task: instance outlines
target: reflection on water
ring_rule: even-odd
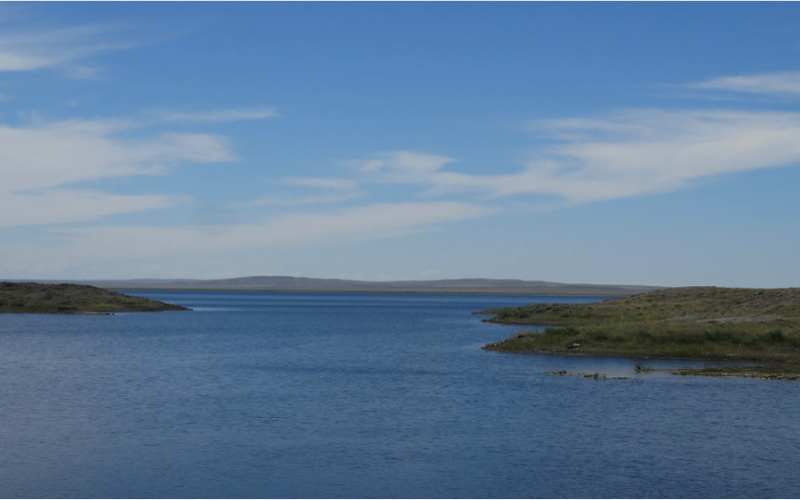
[[[800,409],[800,384],[790,382],[670,376],[664,372],[634,373],[636,360],[519,355],[481,351],[481,345],[513,334],[518,328],[482,323],[471,311],[535,301],[589,301],[593,298],[396,294],[330,294],[161,291],[140,294],[194,308],[194,312],[86,316],[0,315],[0,497],[409,497],[799,497],[800,483],[792,465],[800,459],[800,430],[795,417]],[[542,374],[562,370],[628,377],[632,380],[595,380]],[[697,363],[647,360],[655,368]]]

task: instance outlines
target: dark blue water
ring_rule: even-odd
[[[514,334],[518,328],[481,323],[471,312],[485,308],[542,301],[588,301],[592,298],[398,294],[286,294],[270,293],[140,292],[146,296],[195,308],[193,312],[144,313],[104,316],[0,315],[0,497],[237,497],[403,497],[448,498],[581,497],[800,497],[800,384],[793,382],[686,377],[633,373],[636,360],[569,358],[485,352],[479,346]],[[561,369],[637,377],[633,380],[596,380],[542,374]],[[678,362],[650,362],[657,366],[676,366]]]

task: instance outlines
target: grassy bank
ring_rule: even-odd
[[[87,285],[63,284],[15,283],[0,282],[0,313],[39,313],[62,314],[99,314],[121,312],[151,312],[171,310],[188,310],[183,307],[135,296],[126,295]]]
[[[482,311],[477,314],[494,314],[493,318],[485,321],[505,324],[546,326],[542,332],[523,331],[510,338],[487,345],[484,349],[501,352],[672,358],[714,360],[748,360],[779,365],[787,370],[794,370],[800,363],[800,289],[743,289],[708,287],[688,287],[661,290],[628,297],[587,304],[542,304]]]

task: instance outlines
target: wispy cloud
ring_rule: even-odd
[[[353,179],[348,179],[340,178],[336,179],[326,178],[306,178],[292,177],[290,178],[286,178],[281,181],[284,184],[299,186],[337,190],[351,190],[358,187],[358,182]]]
[[[429,196],[440,196],[455,193],[469,193],[488,198],[544,196],[561,200],[555,206],[568,206],[679,190],[715,176],[739,172],[792,165],[800,162],[800,114],[779,112],[679,111],[640,110],[620,113],[603,119],[573,119],[536,122],[534,129],[553,138],[552,144],[536,152],[535,157],[516,173],[493,175],[476,175],[457,172],[457,161],[449,157],[405,151],[388,152],[374,159],[362,162],[356,180],[362,183],[389,183],[418,185]]]
[[[281,206],[285,207],[309,205],[315,205],[339,203],[359,198],[359,194],[355,191],[347,191],[345,192],[333,192],[323,193],[305,196],[266,196],[244,203],[249,207],[270,207]]]
[[[800,94],[800,72],[780,72],[764,74],[722,77],[690,85],[690,87],[702,89],[722,90],[746,93],[763,94]]]
[[[123,39],[121,26],[115,25],[88,25],[45,29],[39,28],[11,27],[5,22],[0,33],[0,72],[13,72],[38,70],[48,68],[61,68],[66,70],[69,75],[76,78],[84,78],[94,76],[95,70],[85,65],[77,64],[82,60],[101,53],[135,47],[141,43]]]
[[[122,214],[169,207],[180,201],[181,197],[152,195],[116,195],[88,189],[53,189],[26,193],[9,193],[0,191],[0,227],[7,227],[31,225],[73,223],[96,219],[103,216]]]
[[[263,119],[278,116],[278,112],[275,109],[266,107],[259,107],[255,108],[222,109],[200,112],[188,112],[172,111],[152,112],[159,120],[167,122],[213,123]]]
[[[452,158],[436,155],[422,154],[406,151],[393,151],[382,155],[378,158],[364,162],[360,168],[362,172],[384,176],[387,180],[395,179],[399,181],[410,180],[426,176],[439,171],[444,165],[454,162]]]
[[[139,127],[133,120],[73,120],[51,123],[35,122],[29,126],[15,127],[0,124],[0,209],[4,212],[0,219],[0,226],[61,223],[95,219],[107,215],[166,207],[177,202],[181,197],[148,195],[117,195],[81,188],[79,183],[135,175],[160,175],[174,167],[188,163],[228,162],[236,159],[229,149],[225,139],[216,135],[165,133],[137,139],[123,138],[118,134]]]
[[[251,207],[259,207],[282,206],[286,207],[308,205],[339,203],[357,198],[361,195],[358,182],[352,179],[310,178],[284,178],[277,183],[284,185],[295,186],[312,189],[312,194],[307,194],[290,196],[285,194],[267,196],[245,203]]]
[[[201,230],[194,228],[128,227],[104,226],[60,229],[56,232],[69,240],[58,248],[59,265],[46,270],[52,275],[78,269],[86,275],[97,275],[92,266],[103,266],[112,261],[121,263],[144,262],[154,259],[193,259],[256,248],[296,248],[326,244],[349,243],[396,237],[431,230],[440,224],[483,217],[496,213],[496,209],[475,204],[451,202],[375,204],[337,211],[296,213],[265,219],[258,223],[230,225],[219,231]],[[52,249],[29,246],[0,248],[0,273],[25,275],[37,270],[46,257],[52,255]]]
[[[187,134],[167,133],[140,139],[119,138],[116,133],[128,130],[124,121],[90,120],[72,120],[28,127],[13,127],[0,125],[0,190],[7,192],[49,188],[83,181],[131,175],[150,175],[184,162],[212,162],[231,161],[235,158],[228,148],[225,139],[219,136],[204,134]]]
[[[560,195],[573,204],[666,192],[691,186],[694,182],[725,174],[792,165],[800,161],[800,114],[775,112],[688,111],[684,112],[632,111],[596,123],[546,122],[542,124],[561,132],[575,132],[586,134],[585,138],[552,146],[546,152],[546,159],[530,163],[524,172],[525,184],[540,192]],[[608,129],[615,126],[629,127],[630,132],[608,135]]]

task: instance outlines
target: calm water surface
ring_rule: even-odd
[[[0,315],[0,497],[229,497],[426,497],[448,498],[583,497],[800,497],[800,384],[793,382],[682,377],[633,373],[634,360],[571,358],[482,352],[480,345],[514,334],[518,328],[481,323],[471,312],[485,308],[537,302],[587,302],[594,298],[403,294],[307,294],[153,291],[136,294],[191,307],[196,311],[106,316]],[[595,380],[542,375],[556,369],[634,376],[635,380]],[[651,362],[656,366],[678,366],[679,362]]]

